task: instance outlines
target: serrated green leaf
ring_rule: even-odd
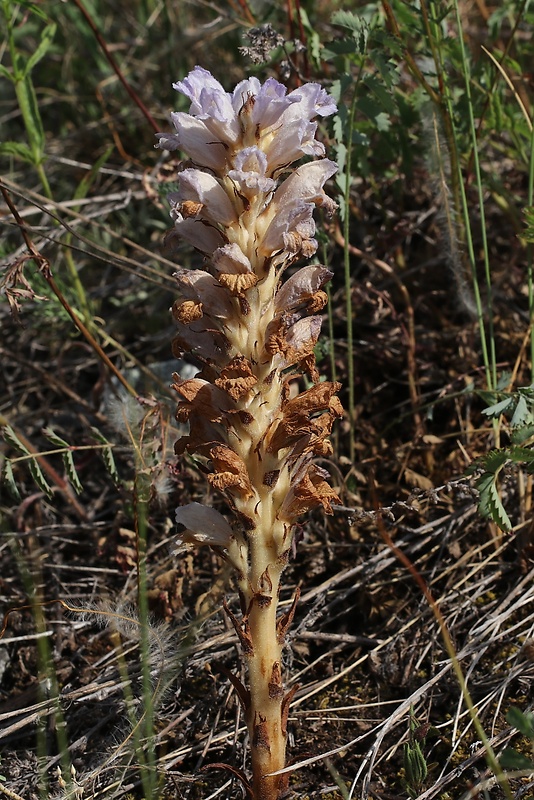
[[[373,93],[377,98],[382,106],[382,110],[390,114],[394,114],[397,110],[395,101],[392,93],[383,83],[381,78],[376,75],[371,75],[365,78],[365,84]]]
[[[356,53],[355,42],[351,39],[342,39],[344,40],[330,42],[321,49],[321,58],[326,61],[332,61],[337,55],[350,55]]]
[[[106,447],[101,452],[102,458],[110,476],[115,484],[117,485],[120,483],[120,479],[116,465],[111,447]]]
[[[514,402],[514,398],[510,396],[490,406],[485,409],[481,412],[486,416],[493,418],[497,417],[504,413]]]
[[[384,84],[388,89],[392,89],[394,85],[398,84],[400,80],[400,74],[396,64],[391,61],[389,57],[385,56],[383,50],[373,50],[370,55],[372,61],[378,70]]]
[[[532,412],[526,398],[523,394],[520,394],[518,398],[515,410],[510,423],[512,427],[519,427],[532,422]]]
[[[332,16],[332,23],[340,26],[346,28],[351,31],[354,41],[357,47],[357,51],[361,56],[365,53],[367,46],[369,34],[369,26],[363,18],[356,15],[350,11],[338,10]]]
[[[511,432],[510,437],[513,444],[521,445],[531,437],[534,436],[534,422],[515,429]]]
[[[389,123],[389,119],[383,110],[381,103],[373,95],[367,94],[359,97],[356,104],[358,109],[366,116],[373,121],[379,130],[384,130],[384,124]]]
[[[336,81],[334,81],[330,87],[329,92],[335,99],[336,103],[340,104],[342,98],[347,90],[354,82],[352,75],[345,73],[341,73]],[[334,118],[334,127],[337,119],[339,121],[343,109],[338,109],[338,113]]]
[[[378,131],[388,131],[391,127],[391,118],[386,112],[382,112],[375,117],[375,123]]]
[[[52,428],[48,427],[43,430],[43,435],[53,444],[58,447],[63,448],[69,448],[70,445],[57,434],[55,432]]]
[[[2,433],[3,437],[6,442],[26,455],[30,455],[30,451],[28,449],[20,440],[16,434],[13,428],[9,425],[5,425],[2,429]]]
[[[511,530],[511,522],[505,510],[499,495],[496,484],[497,474],[491,473],[485,473],[477,480],[476,485],[480,493],[479,508],[480,513],[494,522],[502,529],[507,531]]]
[[[48,498],[52,498],[53,494],[52,488],[50,486],[47,482],[41,469],[37,461],[36,457],[32,456],[28,461],[28,465],[33,479],[39,488]]]
[[[501,469],[503,465],[509,460],[509,454],[507,449],[503,448],[494,450],[493,450],[478,459],[479,465],[483,467],[486,471],[494,474]]]
[[[534,451],[533,449],[516,446],[508,449],[509,459],[515,463],[519,463],[530,464],[534,462]]]
[[[511,706],[507,713],[506,718],[507,722],[525,736],[534,741],[534,712],[522,712],[519,708]]]
[[[71,485],[77,494],[79,494],[83,491],[83,487],[78,476],[73,459],[73,454],[71,450],[68,450],[62,454],[63,461],[66,474]]]
[[[503,768],[509,770],[522,770],[534,771],[534,764],[531,759],[509,747],[506,747],[500,758],[500,763]]]
[[[19,501],[21,500],[21,496],[14,478],[11,462],[10,460],[6,458],[3,465],[1,477],[2,479],[2,484],[6,483],[5,484],[8,488],[11,494],[15,499]]]
[[[114,458],[111,445],[105,436],[95,427],[91,427],[92,433],[99,442],[109,446],[101,448],[100,454],[105,466],[113,481],[116,485],[120,484],[120,479]]]
[[[492,392],[483,390],[476,390],[476,395],[482,399],[486,404],[490,405],[498,401],[499,396],[496,392]],[[473,389],[472,383],[468,393],[471,393]],[[464,393],[466,390],[463,390]]]

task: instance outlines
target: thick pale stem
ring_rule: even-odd
[[[284,694],[281,677],[281,646],[277,638],[276,615],[279,575],[273,581],[271,597],[257,596],[253,599],[249,615],[249,626],[252,649],[247,657],[249,676],[250,705],[247,711],[247,720],[251,744],[254,800],[278,800],[282,795],[286,787],[285,776],[265,777],[284,768],[287,735],[283,711]]]
[[[285,469],[272,487],[265,483],[265,475],[271,470],[283,466],[279,459],[267,453],[263,444],[266,432],[280,404],[280,390],[272,392],[261,381],[246,408],[255,407],[254,422],[245,427],[237,426],[239,441],[235,446],[247,467],[247,471],[255,490],[254,497],[235,502],[239,510],[254,521],[255,527],[248,535],[248,561],[246,573],[241,576],[240,587],[245,606],[242,634],[248,670],[250,700],[245,710],[251,745],[254,800],[280,800],[287,786],[287,776],[267,776],[284,768],[287,736],[286,726],[288,695],[284,696],[282,680],[282,651],[285,630],[284,617],[277,617],[280,578],[287,559],[287,551],[290,546],[291,525],[278,518],[281,504],[289,489],[289,474]]]

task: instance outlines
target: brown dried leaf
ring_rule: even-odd
[[[180,405],[178,411],[180,421],[186,421],[192,415],[203,418],[209,422],[223,422],[225,414],[231,410],[233,405],[232,400],[226,392],[202,379],[196,378],[182,380],[175,373],[175,383],[171,386],[184,400]]]
[[[277,369],[285,369],[303,362],[313,366],[314,361],[310,361],[320,333],[322,321],[320,316],[311,316],[298,320],[287,329],[282,320],[273,322],[268,329],[268,337],[265,344],[265,350],[270,357],[279,356],[274,359]]]
[[[210,451],[210,456],[216,472],[208,476],[210,484],[221,491],[229,490],[232,494],[237,494],[244,499],[249,499],[254,494],[246,466],[242,459],[230,448],[222,445],[214,446]]]
[[[276,313],[280,315],[289,310],[307,306],[311,312],[316,295],[320,295],[322,305],[317,305],[317,310],[323,307],[327,300],[325,293],[319,290],[333,277],[333,273],[324,267],[317,265],[310,265],[300,269],[283,284],[275,296],[275,303]]]
[[[290,520],[311,509],[321,506],[327,514],[333,514],[332,503],[338,504],[341,502],[337,494],[324,479],[328,474],[320,468],[312,464],[308,469],[304,476],[291,490],[284,502],[279,516],[287,516]]]
[[[188,300],[181,303],[178,301],[173,304],[172,313],[176,320],[186,325],[193,321],[200,319],[203,315],[203,310],[202,303],[197,303],[192,300]]]
[[[301,435],[316,436],[315,448],[321,439],[326,438],[330,433],[333,420],[344,413],[340,402],[335,393],[340,389],[340,383],[322,382],[301,393],[296,397],[283,402],[281,413],[281,417],[269,437],[267,448],[269,452],[276,452],[280,449],[291,446]],[[318,417],[312,418],[321,411],[327,411]]]
[[[257,284],[259,278],[252,272],[248,273],[233,274],[225,273],[220,273],[218,277],[219,282],[228,289],[229,292],[234,296],[241,296],[248,290]]]
[[[181,203],[179,207],[181,213],[184,218],[189,218],[197,216],[201,211],[204,206],[203,203],[197,202],[190,200],[186,200]]]
[[[250,362],[243,356],[236,356],[228,365],[221,370],[220,377],[215,380],[215,384],[228,393],[236,401],[245,396],[257,382],[257,378],[253,374]]]

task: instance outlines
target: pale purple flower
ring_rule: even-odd
[[[191,101],[189,113],[177,112],[171,115],[177,134],[158,134],[159,146],[164,149],[183,149],[197,165],[222,170],[227,162],[235,169],[242,170],[241,166],[233,162],[240,150],[256,145],[267,154],[268,169],[264,174],[269,179],[275,170],[288,165],[304,155],[324,156],[324,146],[315,140],[316,124],[311,121],[315,116],[327,116],[336,112],[336,106],[332,98],[319,84],[311,83],[287,93],[286,87],[271,77],[263,85],[254,77],[241,81],[230,95],[207,70],[197,66],[182,80],[172,85]]]
[[[277,189],[273,198],[273,204],[276,208],[276,214],[281,213],[283,208],[299,200],[306,202],[311,202],[318,206],[329,206],[333,202],[324,194],[323,185],[337,170],[337,164],[327,159],[322,159],[317,161],[309,162],[297,168]]]
[[[292,98],[288,95],[286,87],[273,78],[268,78],[262,86],[257,79],[253,77],[238,84],[235,89],[233,95],[234,108],[238,111],[246,104],[250,104],[250,121],[253,126],[265,129],[277,123],[282,114],[290,104],[300,101],[296,96]],[[255,102],[249,103],[253,96]]]
[[[237,243],[229,243],[215,250],[211,259],[211,263],[217,272],[231,274],[238,274],[249,273],[253,270],[250,262]]]
[[[240,193],[248,197],[251,197],[259,192],[268,193],[272,191],[276,188],[276,182],[272,179],[266,176],[268,165],[268,161],[265,153],[255,145],[250,147],[245,148],[237,153],[233,161],[234,168],[228,171],[228,175],[237,186]]]
[[[180,293],[179,301],[194,301],[202,304],[202,311],[212,317],[229,318],[235,311],[234,307],[224,288],[210,273],[199,269],[192,270],[186,269],[181,269],[172,275],[178,282]]]
[[[234,207],[228,195],[214,176],[198,169],[187,169],[178,173],[179,191],[168,196],[169,202],[174,203],[188,201],[193,203],[202,204],[202,216],[207,220],[223,226],[228,226],[236,222],[238,218]]]
[[[286,167],[303,156],[308,155],[320,157],[324,156],[325,150],[323,144],[314,139],[317,128],[317,123],[296,119],[283,128],[283,134],[271,136],[269,141],[263,143],[269,166],[269,170],[271,174]]]
[[[212,225],[201,218],[184,218],[178,207],[173,206],[171,202],[171,217],[175,222],[175,228],[171,236],[178,236],[200,251],[208,255],[212,254],[214,251],[225,244],[225,240],[222,234]]]
[[[184,528],[179,535],[182,542],[200,545],[207,545],[216,546],[226,549],[229,545],[233,535],[232,528],[221,514],[211,507],[196,503],[192,503],[177,508],[175,518],[177,523]]]
[[[298,238],[306,240],[312,238],[315,233],[315,223],[313,218],[314,204],[297,199],[296,201],[287,203],[283,206],[278,208],[273,204],[269,214],[265,219],[271,221],[265,230],[260,243],[260,252],[269,258],[274,253],[286,250],[290,253],[298,252],[293,245],[293,240],[287,237],[296,234]]]
[[[182,149],[199,166],[219,170],[223,169],[226,163],[226,147],[207,127],[203,121],[183,112],[172,112],[171,119],[177,132],[176,134],[161,133],[156,135],[159,141],[157,146],[162,149],[171,150]]]
[[[173,88],[185,95],[191,100],[189,114],[204,121],[209,130],[221,137],[221,141],[235,142],[240,134],[240,126],[236,111],[233,106],[231,95],[225,91],[221,84],[206,70],[197,65],[184,80],[173,84]]]

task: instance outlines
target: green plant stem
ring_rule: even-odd
[[[534,289],[533,268],[534,246],[532,242],[529,242],[527,248],[527,279],[528,289],[529,321],[531,330],[530,339],[531,382],[534,382]],[[534,201],[534,123],[531,128],[530,143],[529,171],[528,178],[528,190],[527,205],[532,208]]]
[[[148,511],[150,489],[150,480],[148,472],[142,463],[138,463],[136,471],[134,500],[137,555],[137,575],[138,607],[140,626],[140,640],[142,683],[142,691],[144,710],[144,717],[142,721],[142,734],[146,743],[145,768],[141,770],[141,778],[146,799],[155,797],[157,775],[154,742],[154,698],[151,678],[150,625],[148,600],[147,555]]]
[[[347,325],[347,337],[348,359],[347,367],[348,381],[348,411],[350,424],[349,457],[353,464],[355,459],[355,366],[353,342],[353,322],[352,289],[350,262],[350,192],[352,180],[351,167],[352,169],[353,135],[357,102],[356,91],[353,96],[349,113],[347,134],[345,176],[345,187],[344,192],[345,210],[343,224],[344,247],[343,252],[344,268],[345,302]]]
[[[477,142],[477,131],[475,123],[471,90],[471,78],[469,64],[464,45],[462,22],[459,9],[458,0],[454,0],[453,4],[457,26],[467,104],[469,124],[473,153],[473,161],[477,187],[481,230],[485,279],[487,296],[486,301],[488,312],[487,326],[488,330],[489,349],[482,334],[485,330],[483,314],[479,314],[479,322],[486,373],[487,388],[492,391],[497,385],[497,370],[496,349],[493,318],[493,293],[486,225],[482,175],[480,165]],[[467,200],[462,182],[462,196],[466,228],[470,229]],[[474,277],[474,284],[477,285],[476,264],[473,247],[471,242],[470,255]]]
[[[325,288],[328,298],[327,312],[328,316],[328,351],[330,366],[331,380],[336,382],[337,368],[336,370],[335,351],[334,326],[333,312],[331,298],[332,300],[330,282],[328,282]],[[322,250],[322,264],[328,264],[328,256],[326,244],[323,241]]]
[[[47,701],[52,708],[52,722],[62,769],[62,776],[71,792],[72,786],[71,765],[66,725],[61,706],[59,682],[51,650],[49,639],[46,635],[39,635],[37,639],[37,654],[39,671],[38,688],[41,701]],[[9,540],[31,608],[36,632],[40,634],[47,634],[47,625],[43,610],[43,601],[39,594],[43,581],[40,572],[40,562],[37,556],[38,548],[36,539],[29,548],[29,565],[19,543],[14,536]],[[37,748],[38,756],[44,764],[48,755],[47,735],[41,723],[37,727]],[[48,776],[43,768],[40,791],[44,800],[49,797]]]

